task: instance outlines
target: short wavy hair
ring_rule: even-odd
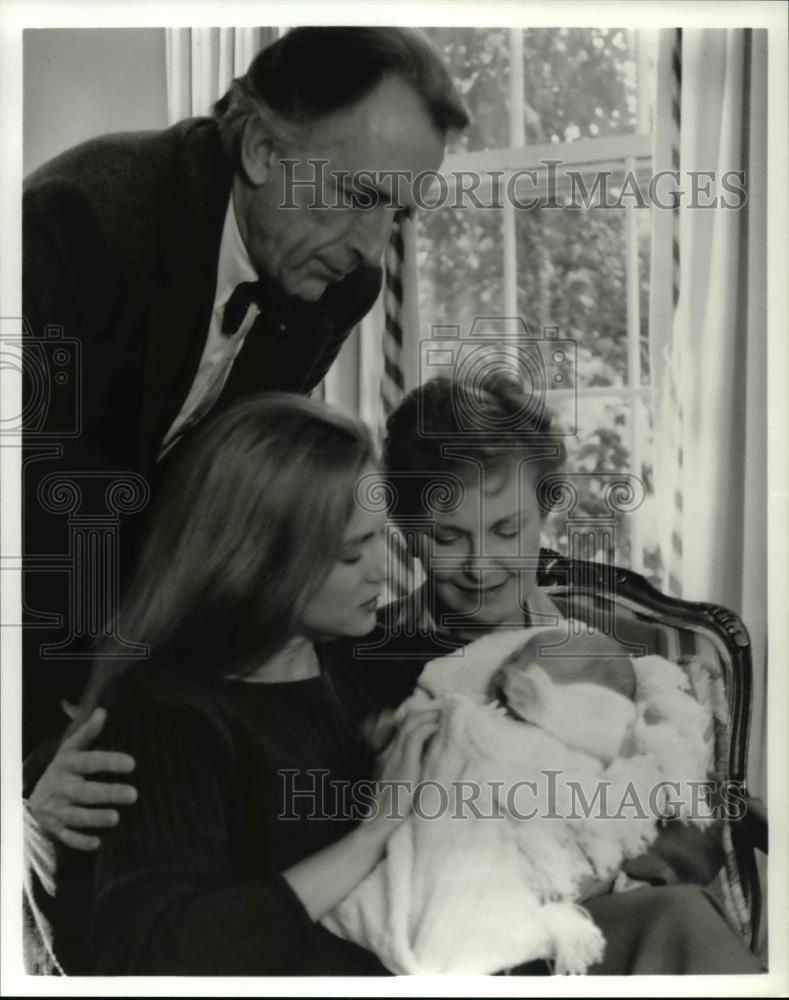
[[[422,98],[433,123],[442,134],[467,127],[471,119],[441,56],[425,36],[416,30],[396,27],[300,27],[292,30],[259,52],[244,75],[233,80],[227,92],[214,106],[225,150],[238,164],[242,137],[249,118],[262,119],[272,137],[282,142],[299,140],[309,125],[324,116],[352,104],[368,95],[386,76],[397,75],[410,84]]]
[[[446,376],[436,377],[408,393],[387,419],[383,455],[384,474],[389,486],[392,516],[395,520],[426,513],[425,498],[444,475],[453,475],[466,483],[477,467],[494,474],[509,469],[514,461],[526,460],[531,480],[535,486],[543,476],[559,471],[567,461],[563,437],[556,430],[552,416],[539,403],[535,403],[522,382],[514,374],[494,373],[478,385]],[[545,514],[550,510],[556,497],[555,490],[540,491],[539,502]]]

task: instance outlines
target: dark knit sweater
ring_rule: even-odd
[[[100,745],[134,755],[138,802],[125,809],[118,827],[104,835],[96,861],[64,851],[59,876],[60,918],[56,924],[56,948],[76,973],[205,975],[380,974],[387,972],[372,954],[334,937],[313,921],[280,873],[349,832],[354,824],[337,783],[370,780],[372,759],[357,737],[359,723],[372,711],[400,702],[413,687],[418,665],[354,664],[346,646],[337,644],[321,654],[322,675],[308,680],[273,684],[223,680],[200,686],[149,666],[129,669],[105,701],[110,710]],[[78,910],[89,911],[87,957],[80,954],[85,945]],[[291,789],[317,794],[291,796]]]

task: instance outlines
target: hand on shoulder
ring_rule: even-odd
[[[99,836],[81,831],[111,828],[119,822],[120,814],[113,806],[127,805],[136,802],[137,794],[135,787],[125,783],[117,783],[96,776],[129,774],[135,767],[135,760],[128,754],[88,749],[100,734],[106,720],[106,710],[97,707],[83,723],[64,739],[52,760],[37,783],[28,800],[30,811],[41,829],[50,837],[73,849],[92,852],[100,846]]]

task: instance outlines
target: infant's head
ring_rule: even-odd
[[[554,684],[563,685],[581,682],[600,685],[632,700],[635,695],[635,674],[631,660],[623,648],[607,636],[595,633],[586,635],[570,635],[559,629],[537,632],[521,647],[508,656],[492,679],[493,693],[506,701],[508,688],[521,677],[529,675],[529,668],[536,665],[546,672]]]
[[[497,698],[517,717],[541,727],[575,748],[591,753],[605,760],[613,759],[621,746],[626,731],[635,717],[634,699],[636,686],[635,672],[631,660],[621,646],[606,636],[597,634],[569,636],[561,630],[548,630],[537,633],[507,658],[493,677],[491,695]]]

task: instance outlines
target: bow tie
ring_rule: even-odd
[[[223,313],[222,332],[225,336],[231,336],[237,332],[251,304],[257,304],[260,309],[265,312],[269,320],[287,320],[288,325],[309,325],[321,322],[323,317],[332,320],[335,308],[341,305],[348,292],[342,290],[357,286],[360,272],[355,271],[340,282],[329,285],[317,302],[308,302],[286,294],[272,278],[263,277],[256,281],[243,282],[236,286],[227,302]],[[285,328],[280,322],[280,329]]]
[[[222,333],[227,336],[232,336],[237,332],[247,313],[249,306],[254,303],[259,305],[262,289],[262,282],[248,281],[237,285],[227,302],[224,310],[222,324]]]

